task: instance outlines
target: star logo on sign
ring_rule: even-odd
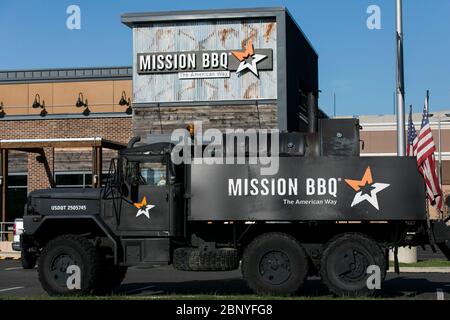
[[[352,207],[364,201],[368,201],[372,206],[379,210],[379,206],[377,197],[377,193],[385,189],[390,186],[390,184],[382,183],[374,183],[373,180],[371,170],[369,165],[366,170],[362,179],[358,180],[345,179],[345,182],[357,192],[352,202],[351,207]]]
[[[232,51],[232,53],[240,62],[240,63],[235,73],[239,73],[247,69],[249,70],[259,78],[259,73],[257,68],[257,64],[261,61],[267,58],[267,55],[255,54],[253,45],[251,39],[247,45],[244,51]]]
[[[141,215],[145,215],[149,220],[150,218],[150,210],[155,207],[155,205],[147,204],[147,200],[145,195],[140,203],[133,203],[134,206],[138,209],[139,209],[137,212],[136,217],[138,217]]]

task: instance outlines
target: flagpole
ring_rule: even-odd
[[[402,0],[396,0],[396,25],[397,71],[397,86],[396,90],[397,98],[397,155],[403,158],[406,154],[405,123],[405,105],[404,107],[405,99],[404,76],[403,49],[403,33],[402,10]],[[399,248],[398,253],[400,262],[411,263],[417,262],[417,251],[416,247],[409,248]]]
[[[404,97],[405,93],[404,86],[404,74],[403,51],[403,34],[402,11],[402,0],[396,0],[396,32],[397,54],[397,87],[396,91],[397,97],[397,155],[401,157],[405,155],[406,144],[405,139],[405,112],[404,103],[405,99]]]

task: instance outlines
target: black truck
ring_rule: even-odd
[[[403,246],[430,246],[434,251],[437,247],[450,259],[450,229],[444,220],[430,220],[427,213],[424,182],[418,171],[415,159],[406,157],[360,157],[359,122],[355,119],[321,119],[316,133],[279,133],[279,170],[275,176],[261,175],[261,165],[252,163],[230,164],[207,164],[203,163],[175,164],[172,160],[173,142],[159,140],[140,142],[136,138],[112,160],[108,177],[104,187],[97,189],[53,189],[33,191],[29,195],[24,218],[25,232],[22,237],[23,257],[31,268],[37,261],[40,283],[49,294],[102,294],[110,292],[121,283],[129,266],[137,265],[150,266],[173,264],[176,269],[190,271],[225,271],[240,268],[250,288],[259,294],[289,295],[295,293],[303,284],[307,276],[318,275],[331,292],[338,295],[362,295],[374,292],[367,285],[369,266],[378,266],[382,281],[388,268],[388,252]],[[67,286],[70,265],[77,265],[81,273],[81,285],[74,289]]]

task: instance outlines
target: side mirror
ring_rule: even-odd
[[[168,170],[169,168],[170,180],[170,184],[174,183],[176,179],[176,177],[175,164],[173,162],[169,161]]]
[[[129,195],[129,190],[126,184],[124,182],[121,186],[121,193],[124,197],[128,197]]]
[[[134,187],[138,187],[140,184],[139,176],[137,175],[133,175],[131,181],[131,185]]]
[[[140,185],[140,168],[138,163],[137,163],[133,166],[132,171],[131,179],[130,184],[134,187],[136,187]]]

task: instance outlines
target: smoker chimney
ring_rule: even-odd
[[[316,133],[318,129],[318,100],[317,93],[312,92],[308,92],[307,98],[308,118],[308,133]]]

